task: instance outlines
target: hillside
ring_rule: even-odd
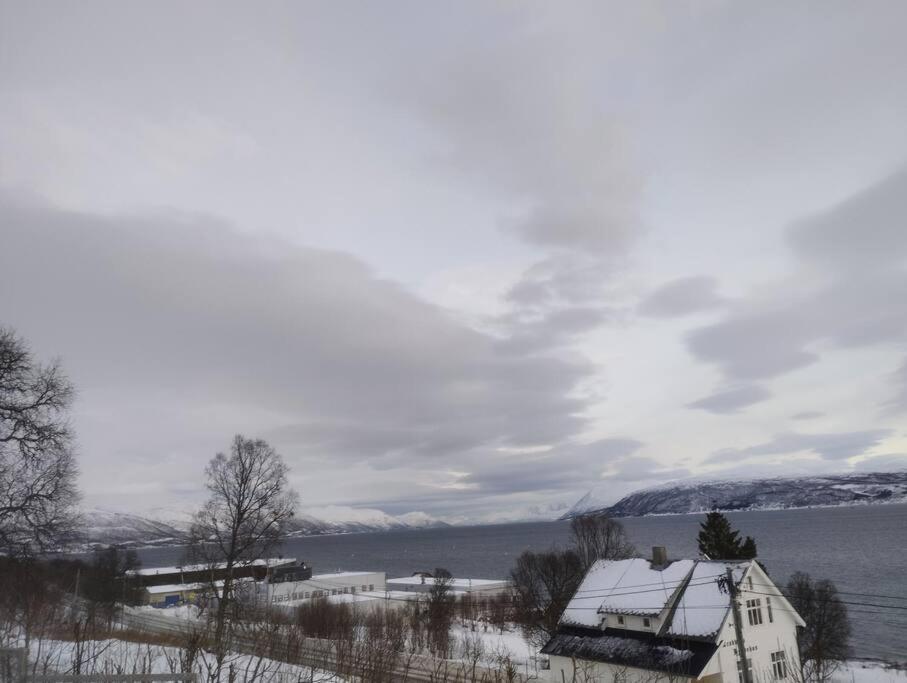
[[[155,546],[178,545],[186,542],[190,523],[190,515],[185,512],[157,509],[138,514],[98,508],[82,511],[78,532],[79,545],[88,546],[124,545],[129,546]],[[287,535],[291,537],[441,527],[447,524],[420,512],[415,512],[396,517],[375,509],[354,508],[343,506],[330,506],[322,508],[308,508],[299,511],[290,524]]]
[[[861,505],[869,504],[907,502],[907,471],[882,473],[868,473],[792,478],[780,478],[732,481],[703,481],[673,484],[637,491],[623,498],[613,505],[604,505],[595,491],[591,491],[578,501],[560,519],[568,519],[578,515],[599,512],[618,517],[695,513],[716,509],[724,511],[780,509],[804,507]]]

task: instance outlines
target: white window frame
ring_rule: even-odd
[[[745,657],[741,659],[738,655],[736,658],[737,665],[738,683],[744,683],[743,670],[742,662],[745,662],[749,673],[749,679],[753,681],[752,670],[752,662],[751,658]]]
[[[788,674],[788,670],[786,657],[786,653],[782,650],[771,653],[772,670],[774,680],[785,680]]]
[[[750,626],[757,626],[763,624],[763,620],[761,606],[761,598],[746,599],[746,606],[748,622]]]

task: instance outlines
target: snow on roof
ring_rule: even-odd
[[[706,638],[714,636],[720,629],[730,606],[730,596],[726,583],[726,571],[731,568],[734,581],[738,586],[751,563],[743,562],[697,561],[689,581],[676,603],[671,622],[666,631],[667,635]]]
[[[343,578],[363,576],[374,576],[380,574],[381,572],[351,571],[340,572],[312,575],[311,580],[316,581],[320,579],[326,579]]]
[[[454,578],[449,580],[449,585],[455,589],[461,589],[476,588],[494,586],[506,586],[508,582],[506,579],[481,579],[459,578]],[[438,579],[427,577],[423,580],[422,576],[411,576],[389,579],[385,582],[390,585],[420,585],[424,584],[429,585]]]
[[[201,571],[226,567],[226,563],[218,563],[214,565],[202,564],[195,564],[180,566],[153,567],[131,570],[126,573],[130,575],[149,576],[153,576],[171,574],[177,574],[183,572]],[[241,562],[236,564],[237,567],[256,566],[281,566],[287,564],[296,564],[296,558],[267,558],[254,560],[250,562]]]
[[[544,654],[606,662],[660,671],[667,671],[677,674],[685,674],[698,675],[716,649],[714,644],[692,643],[687,647],[676,647],[661,639],[653,639],[649,634],[644,640],[631,635],[623,636],[606,635],[593,632],[561,632],[552,637],[540,651]]]
[[[599,626],[602,614],[611,613],[645,615],[657,615],[667,606],[672,596],[694,567],[695,560],[677,560],[662,568],[653,568],[651,561],[640,558],[613,561],[599,560],[590,568],[561,618],[562,622],[583,626]]]
[[[146,587],[145,590],[150,594],[173,593],[177,592],[194,591],[203,590],[211,584],[197,583],[189,583],[187,584],[170,584]],[[223,581],[215,581],[214,584],[217,587],[223,587]]]

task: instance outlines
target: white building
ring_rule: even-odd
[[[448,580],[448,585],[451,592],[458,595],[468,594],[475,595],[497,595],[508,592],[510,588],[509,581],[502,579],[485,579],[453,578]],[[428,593],[438,579],[418,575],[414,576],[388,579],[387,584],[389,590],[408,592],[419,592]]]
[[[666,680],[671,682],[701,680],[710,683],[744,683],[742,668],[745,655],[752,683],[795,680],[792,673],[799,670],[795,629],[804,623],[756,561],[665,560],[664,548],[655,548],[655,562],[640,558],[616,561],[599,561],[590,569],[562,615],[558,632],[541,650],[550,657],[551,680],[599,682],[604,683]],[[731,592],[737,593],[742,639],[737,636]]]
[[[267,602],[274,604],[288,603],[322,597],[381,592],[386,590],[386,576],[384,572],[339,572],[314,575],[305,580],[263,584]]]

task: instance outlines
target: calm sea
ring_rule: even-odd
[[[834,581],[848,604],[853,631],[852,643],[854,657],[907,660],[907,505],[728,513],[734,526],[757,540],[759,556],[776,582],[784,582],[797,570]],[[415,571],[446,567],[456,576],[479,578],[505,578],[516,556],[526,549],[539,550],[567,543],[568,522],[531,523],[311,537],[287,540],[282,554],[306,560],[318,573],[345,570],[385,571],[390,576],[406,576]],[[648,554],[652,545],[666,545],[671,557],[696,557],[696,533],[704,515],[682,515],[622,519],[629,535],[642,554]],[[144,566],[164,566],[180,560],[181,548],[153,548],[139,551]]]

